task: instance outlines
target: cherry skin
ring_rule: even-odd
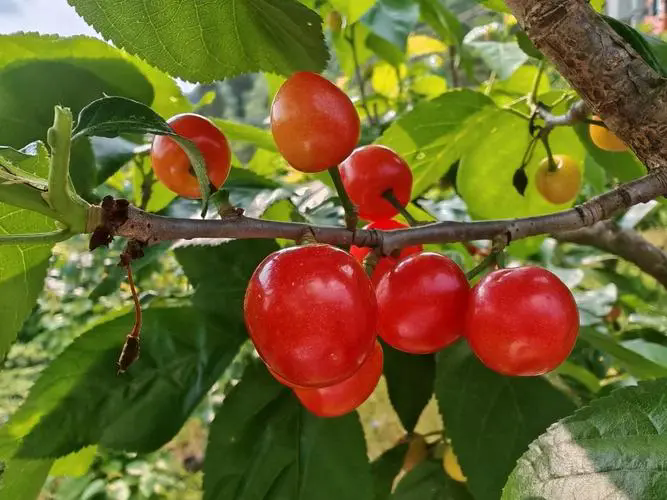
[[[319,172],[339,164],[352,152],[360,137],[360,120],[353,103],[345,93],[328,80],[317,74],[309,72],[297,72],[286,80],[275,95],[270,111],[271,131],[278,149],[282,155],[292,167],[302,172],[311,173]]]
[[[389,256],[386,256],[379,259],[371,276],[371,280],[374,285],[377,285],[383,276],[397,265],[398,261],[408,256],[421,252],[423,248],[421,244],[402,248],[397,258]],[[410,227],[391,219],[387,219],[374,222],[364,226],[364,229],[376,229],[385,230],[402,229]],[[350,247],[350,254],[361,263],[363,263],[364,258],[370,253],[371,249],[367,247],[358,247],[354,245]]]
[[[253,273],[246,291],[244,303],[244,317],[249,334],[260,356],[273,372],[292,386],[320,387],[334,384],[351,376],[361,365],[373,348],[376,336],[377,306],[372,284],[359,263],[345,251],[327,245],[316,244],[282,249],[266,257]]]
[[[200,151],[205,161],[209,180],[216,188],[220,188],[228,177],[231,167],[231,152],[229,144],[223,133],[207,118],[191,113],[172,116],[167,122],[176,133],[192,141]],[[167,136],[155,136],[152,143],[151,154],[152,167],[157,178],[170,190],[184,197],[191,198],[201,198],[198,181],[192,170],[190,160],[182,149],[174,140]]]
[[[579,327],[579,318],[576,303],[569,289],[559,278],[548,270],[536,267],[522,267],[494,271],[482,278],[473,291],[466,318],[466,337],[472,350],[487,367],[502,374],[528,376],[541,375],[554,369],[562,363],[570,353],[575,343]]]
[[[330,386],[317,388],[293,388],[294,393],[303,405],[311,412],[321,417],[334,417],[343,415],[354,410],[364,402],[371,394],[377,385],[383,370],[383,351],[380,343],[376,341],[374,348],[358,370],[348,378],[336,384]]]
[[[557,168],[552,171],[549,168],[549,162],[548,158],[543,159],[540,164],[536,173],[536,186],[539,193],[548,201],[555,204],[561,204],[573,201],[580,189],[582,180],[581,170],[579,164],[569,156],[565,155],[553,155],[553,160]]]
[[[374,221],[391,218],[400,212],[381,195],[390,189],[403,207],[409,202],[412,188],[412,173],[406,162],[392,150],[380,145],[368,145],[356,149],[339,167],[340,174],[346,191],[350,199],[358,208],[359,216],[365,219]]]
[[[470,293],[470,288],[465,275],[455,262],[445,256],[434,253],[421,253],[404,258],[397,266],[383,277],[376,288],[379,320],[378,335],[391,346],[402,351],[415,354],[423,354],[436,352],[458,339],[464,333],[465,313]]]
[[[591,124],[589,127],[589,131],[592,142],[600,149],[612,152],[623,152],[629,149],[625,143],[615,134],[605,127],[598,125]],[[601,117],[597,116],[593,116],[593,119],[599,121]]]

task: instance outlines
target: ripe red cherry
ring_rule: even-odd
[[[395,267],[398,261],[410,255],[421,252],[423,249],[422,245],[416,245],[403,248],[397,258],[389,256],[380,258],[371,276],[371,280],[374,285],[377,285],[382,277],[388,272]],[[388,219],[374,222],[365,226],[364,229],[376,229],[385,230],[402,229],[410,227],[391,219]],[[350,254],[361,263],[363,263],[364,258],[370,253],[371,249],[367,247],[358,247],[353,245],[350,249]]]
[[[168,123],[176,133],[194,142],[205,160],[208,176],[211,183],[218,189],[225,182],[229,174],[231,166],[231,152],[228,141],[222,132],[207,118],[191,113],[185,113],[169,118]],[[172,139],[167,136],[156,136],[153,140],[151,151],[152,167],[157,178],[170,190],[182,196],[190,198],[197,198],[201,197],[198,181],[192,170],[190,160],[178,144]]]
[[[360,120],[354,105],[346,94],[332,83],[318,74],[307,72],[298,72],[286,80],[276,94],[271,107],[270,117],[272,134],[279,151],[291,166],[300,171],[310,173],[322,171],[337,165],[349,155],[357,144],[360,134]]]
[[[383,370],[383,351],[380,343],[376,341],[374,349],[356,372],[348,378],[334,385],[320,388],[293,388],[294,392],[303,405],[311,412],[321,417],[334,417],[343,415],[352,411],[362,404],[371,394],[377,385]]]
[[[578,310],[570,290],[551,271],[534,267],[495,270],[482,278],[473,291],[467,314],[466,336],[472,350],[487,367],[502,374],[531,376],[543,374],[554,369],[566,359],[575,344],[579,326]]]
[[[463,334],[465,323],[465,312],[470,293],[469,285],[464,273],[451,259],[437,253],[422,253],[407,257],[381,279],[376,289],[378,305],[379,324],[378,335],[394,348],[410,353],[422,354],[435,352],[454,342]]]
[[[379,145],[369,145],[356,149],[339,167],[340,172],[344,186],[351,200],[358,208],[360,217],[373,221],[390,218],[397,214],[398,210],[387,201],[382,195],[388,190],[392,190],[397,200],[404,206],[409,202],[412,188],[412,174],[410,168],[403,159],[390,149]]]
[[[361,265],[347,252],[327,245],[316,244],[283,249],[268,256],[253,273],[245,294],[244,315],[249,334],[260,356],[273,372],[293,386],[319,387],[334,384],[351,376],[359,367],[372,349],[376,338],[377,306],[373,288]]]

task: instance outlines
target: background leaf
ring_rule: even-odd
[[[120,4],[114,0],[67,0],[81,16],[101,33],[116,44],[172,75],[191,81],[207,82],[253,71],[266,71],[288,75],[297,70],[321,71],[329,58],[322,33],[321,18],[314,12],[295,0],[240,0],[202,3],[196,0],[173,0],[152,4],[139,0],[128,0]],[[136,30],[137,23],[141,24],[142,30]]]
[[[556,499],[577,497],[584,498],[663,498],[667,482],[664,467],[667,462],[666,442],[667,408],[665,403],[666,379],[642,383],[638,386],[619,389],[607,397],[600,398],[553,426],[533,443],[517,464],[504,489],[503,499],[532,498]]]
[[[424,408],[432,396],[435,373],[435,359],[433,355],[413,355],[401,352],[383,343],[384,353],[384,371],[390,400],[407,432],[413,431]]]
[[[442,463],[438,461],[426,460],[413,468],[398,484],[394,493],[391,497],[391,500],[424,500],[428,499],[439,500],[472,500],[472,497],[464,485],[453,480],[445,474]]]
[[[249,498],[266,498],[298,500],[338,500],[342,498],[371,500],[373,488],[362,429],[355,413],[338,418],[319,419],[302,408],[291,391],[274,380],[259,361],[248,368],[241,381],[230,393],[219,409],[212,425],[204,470],[204,500],[219,500]]]
[[[539,377],[510,377],[500,375],[488,369],[478,361],[462,341],[438,353],[435,390],[445,429],[465,475],[469,489],[478,500],[497,499],[504,484],[516,461],[527,448],[529,443],[556,420],[572,412],[575,407],[569,399],[544,379]]]

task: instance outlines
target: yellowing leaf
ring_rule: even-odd
[[[444,93],[447,89],[447,81],[443,78],[439,76],[431,74],[428,74],[417,77],[413,82],[411,87],[413,91],[430,99],[438,96]]]
[[[407,54],[412,57],[437,52],[444,52],[448,47],[440,40],[426,35],[412,34],[408,37],[407,44]]]
[[[371,80],[372,87],[376,92],[389,98],[397,98],[400,92],[399,77],[398,73],[400,73],[400,77],[403,78],[407,75],[407,69],[404,64],[400,66],[398,72],[397,72],[396,68],[387,63],[378,63],[373,69]]]

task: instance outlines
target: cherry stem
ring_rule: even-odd
[[[548,157],[548,172],[556,172],[558,169],[558,165],[554,160],[553,156],[548,140],[548,135],[540,136],[542,141]]]
[[[496,264],[497,262],[499,252],[493,252],[487,256],[476,266],[472,269],[466,273],[466,277],[469,281],[476,277],[488,268]]]
[[[135,323],[132,330],[130,336],[134,338],[138,338],[139,337],[142,324],[142,312],[141,307],[138,295],[135,286],[132,273],[131,264],[127,263],[126,267],[128,275],[128,279],[135,308]]]
[[[331,178],[336,189],[337,193],[345,212],[345,220],[347,229],[352,231],[356,230],[358,219],[357,209],[350,199],[344,187],[338,166],[333,166],[328,169]]]
[[[390,189],[382,193],[382,197],[388,201],[406,220],[412,227],[420,225],[420,221],[419,221],[412,216],[401,202],[397,198],[393,190]]]

